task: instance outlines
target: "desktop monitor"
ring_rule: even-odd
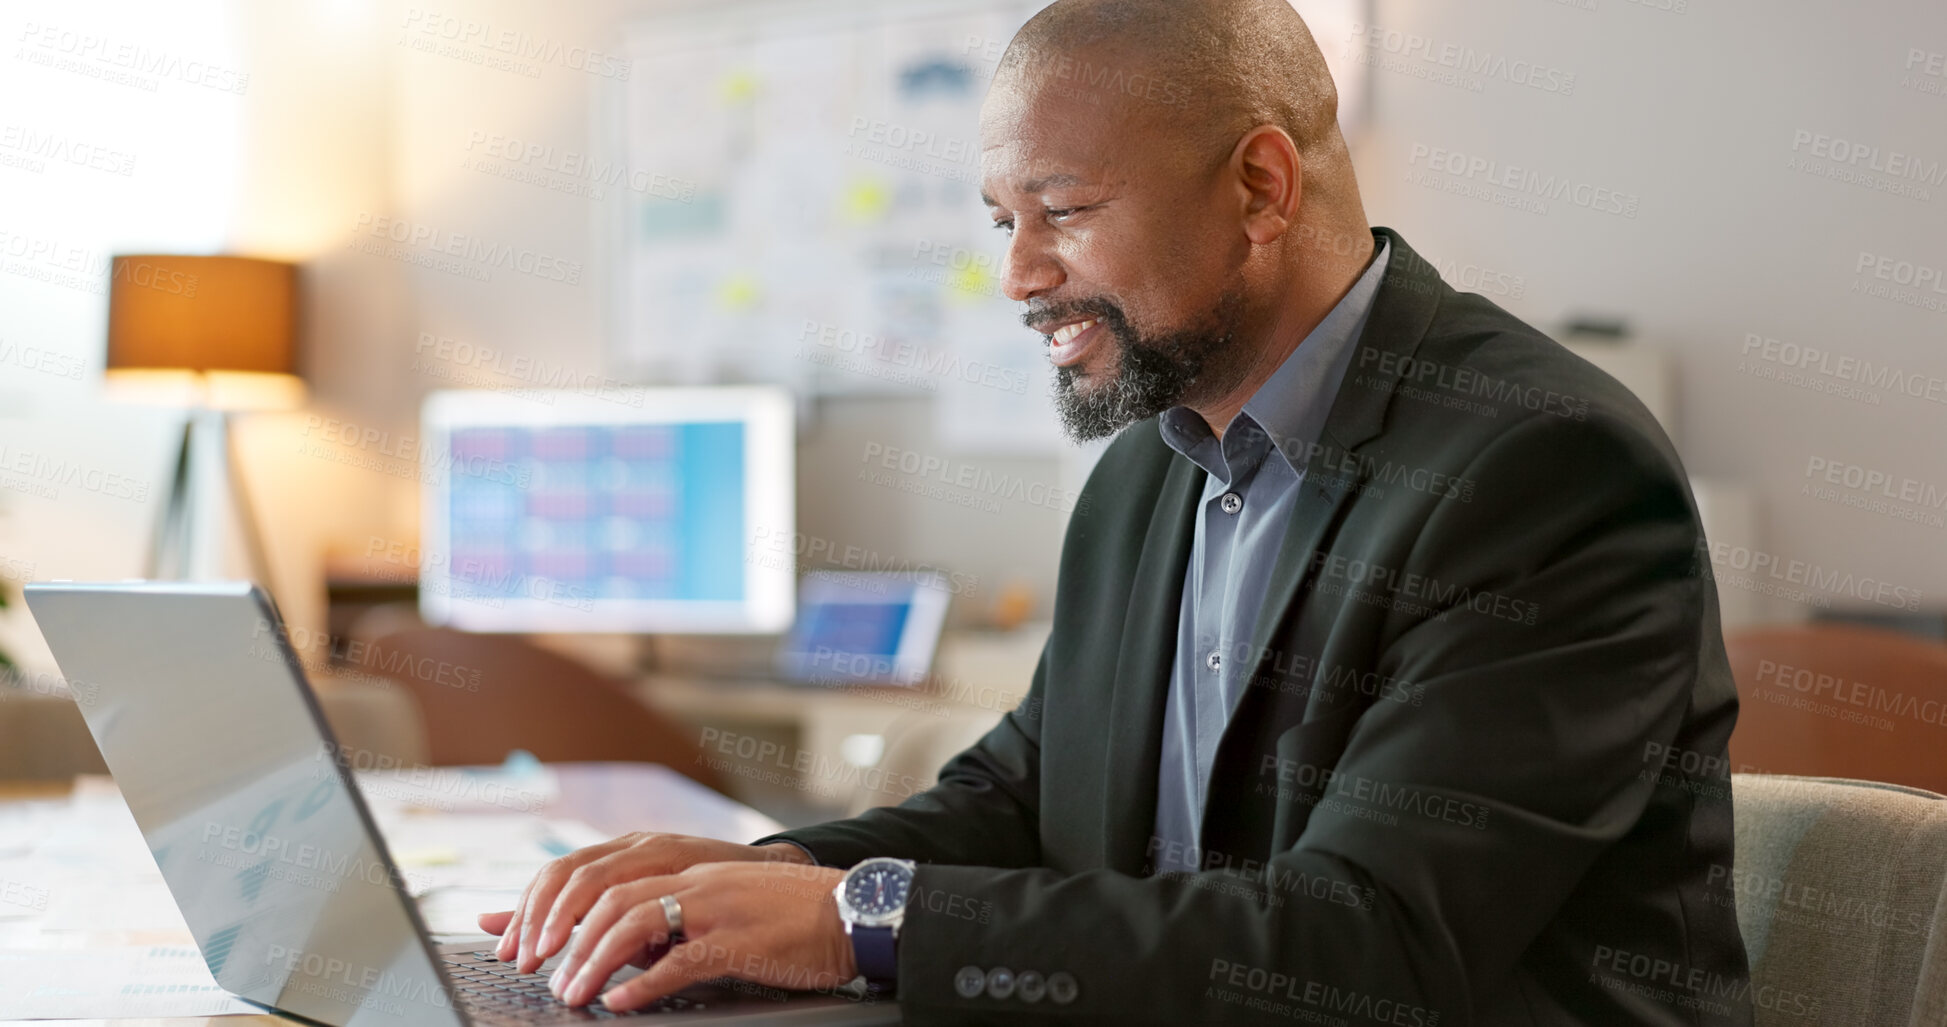
[[[423,409],[420,609],[427,623],[483,632],[777,633],[791,626],[794,612],[794,568],[790,562],[754,558],[750,543],[757,537],[790,537],[794,530],[794,410],[789,394],[768,387],[607,390],[440,391],[427,396]]]

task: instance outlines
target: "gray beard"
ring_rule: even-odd
[[[1182,396],[1200,377],[1202,359],[1194,355],[1174,355],[1123,344],[1114,376],[1085,390],[1078,387],[1082,375],[1073,367],[1057,367],[1054,389],[1055,405],[1067,437],[1080,444],[1112,436],[1128,426],[1179,404]]]
[[[1082,374],[1073,366],[1057,368],[1052,396],[1066,436],[1078,444],[1110,437],[1130,425],[1184,403],[1185,398],[1211,384],[1234,385],[1216,380],[1237,378],[1238,361],[1234,359],[1237,296],[1225,296],[1206,328],[1177,331],[1156,339],[1143,339],[1118,315],[1100,319],[1116,338],[1119,354],[1113,375],[1081,389]]]

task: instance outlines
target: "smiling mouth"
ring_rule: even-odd
[[[1100,326],[1099,319],[1087,319],[1062,326],[1049,335],[1051,360],[1058,366],[1068,366],[1079,362],[1093,344],[1099,334],[1094,330]]]
[[[1059,327],[1050,337],[1056,345],[1065,345],[1085,331],[1098,323],[1097,319],[1090,319]]]

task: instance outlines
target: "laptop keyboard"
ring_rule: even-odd
[[[566,1016],[577,1019],[602,1020],[663,1013],[704,1010],[707,1004],[671,995],[637,1011],[617,1013],[599,1005],[569,1007],[552,996],[546,974],[521,974],[514,963],[500,961],[492,951],[445,954],[446,969],[462,1006],[475,1023],[487,1025],[514,1025],[534,1022],[536,1012],[547,1012],[550,1019]]]

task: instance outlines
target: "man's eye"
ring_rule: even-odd
[[[1009,235],[1013,234],[1014,224],[1011,220],[1001,220],[993,222],[992,227]]]
[[[1052,220],[1061,221],[1078,212],[1081,208],[1050,208],[1045,212]]]

